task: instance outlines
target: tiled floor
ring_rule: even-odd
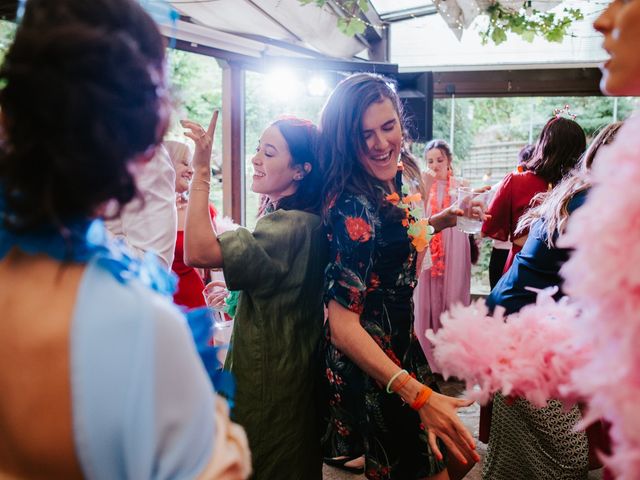
[[[472,433],[476,439],[478,435],[479,417],[480,407],[476,403],[470,407],[460,410],[459,414],[463,422]],[[325,465],[323,471],[323,476],[324,480],[364,480],[365,476],[350,474],[342,471]],[[478,452],[481,457],[481,462],[474,467],[465,477],[465,480],[481,480],[481,463],[486,453],[486,446],[478,441]],[[464,389],[464,385],[458,382],[446,382],[441,385],[443,393],[454,396],[460,396]],[[598,480],[602,478],[600,471],[590,472],[588,480]],[[523,480],[529,479],[519,479]]]

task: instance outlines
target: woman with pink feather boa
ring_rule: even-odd
[[[561,272],[565,280],[562,288],[572,300],[555,303],[547,296],[539,297],[536,305],[529,306],[503,321],[500,312],[490,318],[481,304],[454,311],[443,321],[444,327],[433,340],[442,347],[438,361],[447,372],[481,386],[477,396],[486,399],[495,392],[512,393],[539,405],[549,398],[581,399],[587,402],[588,412],[584,424],[603,417],[610,422],[613,453],[604,462],[618,480],[636,480],[640,471],[640,417],[637,406],[640,395],[640,348],[640,274],[638,268],[640,259],[640,116],[636,115],[625,122],[612,145],[603,150],[592,171],[593,186],[585,203],[572,217],[559,245],[575,250]],[[595,22],[594,27],[604,35],[604,48],[611,57],[603,66],[602,89],[606,94],[620,96],[640,96],[640,0],[614,0]],[[451,351],[445,352],[446,343],[456,338],[463,343],[463,325],[471,326],[473,322],[482,324],[484,333],[505,336],[504,351],[477,357],[481,361],[470,370],[464,357],[456,360]],[[492,363],[500,368],[499,376],[491,367]],[[543,352],[532,351],[536,344]]]

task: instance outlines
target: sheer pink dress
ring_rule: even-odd
[[[470,304],[470,276],[471,268],[469,236],[455,227],[444,229],[441,233],[444,247],[444,275],[433,276],[432,272],[429,252],[426,254],[414,293],[414,325],[416,334],[432,369],[438,371],[433,358],[431,345],[425,335],[427,329],[439,330],[440,324],[440,315],[454,304],[459,303],[466,305]],[[442,205],[447,182],[438,179],[436,191],[438,205],[445,208],[449,205]],[[452,199],[456,198],[456,188],[452,188],[450,195]],[[429,201],[426,201],[427,215],[432,214],[429,210]]]

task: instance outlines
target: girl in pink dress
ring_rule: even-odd
[[[455,228],[446,228],[432,237],[430,245],[430,261],[426,257],[414,293],[415,331],[432,369],[437,369],[431,353],[431,346],[425,335],[427,329],[439,330],[440,324],[440,315],[456,303],[462,303],[467,306],[470,302],[470,277],[471,265],[469,240],[467,234]],[[449,207],[456,197],[457,184],[452,175],[452,154],[449,145],[443,140],[431,140],[425,148],[425,158],[428,166],[434,173],[429,195],[426,201],[427,216],[433,215]]]

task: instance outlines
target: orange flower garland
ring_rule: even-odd
[[[431,243],[431,255],[432,261],[431,276],[435,277],[444,275],[445,267],[445,248],[442,239],[442,233],[440,232],[433,236]],[[438,205],[437,192],[438,182],[434,182],[431,188],[430,197],[430,211],[431,215],[438,213],[444,209],[449,207],[451,203],[450,194],[450,190],[451,172],[449,171],[445,188],[442,204]]]

